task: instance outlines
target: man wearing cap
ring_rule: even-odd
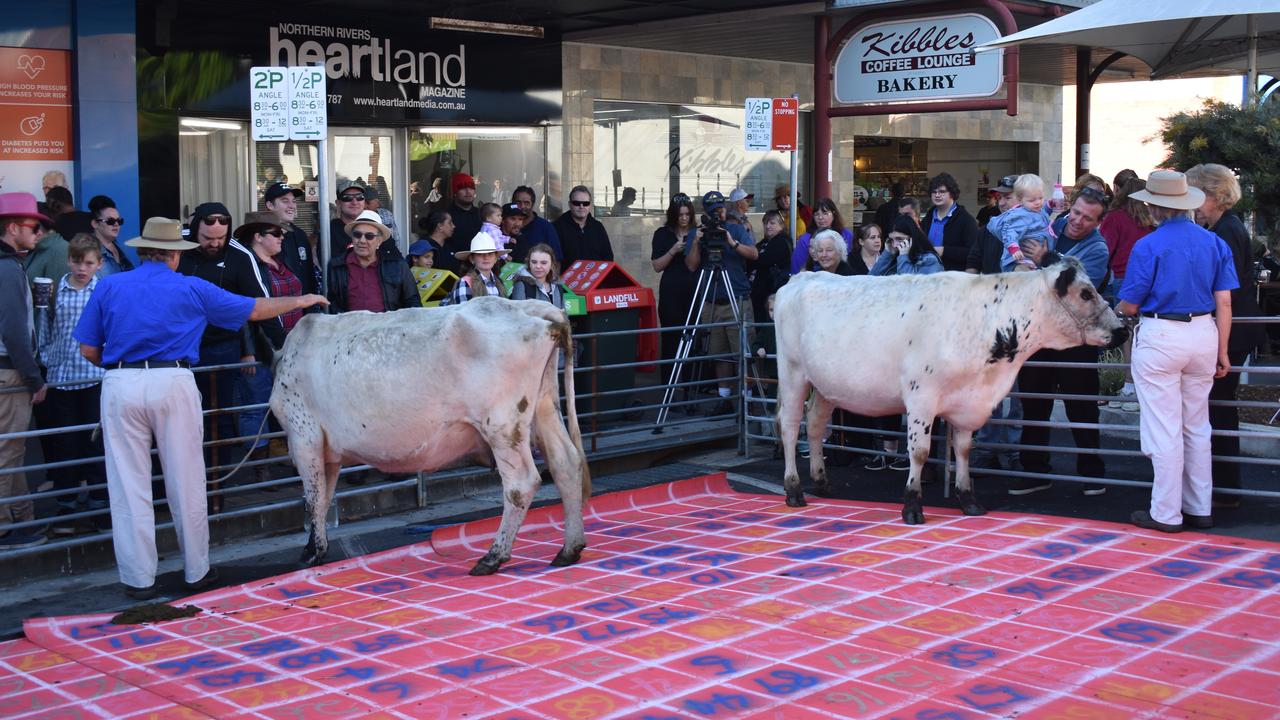
[[[285,183],[276,183],[267,187],[263,197],[266,209],[273,212],[282,220],[285,233],[282,241],[280,259],[301,282],[303,294],[319,293],[320,281],[320,271],[314,250],[306,233],[294,223],[298,213],[298,200],[305,196],[303,190],[291,186]]]
[[[502,219],[500,227],[501,233],[512,239],[514,244],[509,255],[510,259],[521,263],[525,262],[530,248],[534,245],[524,233],[524,224],[526,217],[526,212],[521,204],[513,202],[502,205]]]
[[[475,204],[476,194],[475,180],[468,174],[459,172],[452,175],[450,184],[451,200],[448,210],[455,229],[445,246],[447,252],[455,256],[457,252],[466,251],[472,237],[481,230],[482,220],[479,209]]]
[[[1019,459],[1023,470],[1041,476],[1015,479],[1007,491],[1012,495],[1023,495],[1051,488],[1052,482],[1042,476],[1053,472],[1047,447],[1050,439],[1049,421],[1053,405],[1052,395],[1061,395],[1069,422],[1081,425],[1071,430],[1075,444],[1082,452],[1075,454],[1075,469],[1078,476],[1101,478],[1105,476],[1105,463],[1096,451],[1100,446],[1099,411],[1095,396],[1099,395],[1099,377],[1095,367],[1037,367],[1036,362],[1097,364],[1100,348],[1082,345],[1064,350],[1043,349],[1032,355],[1019,373],[1017,383],[1020,392],[1041,395],[1035,398],[1025,397],[1021,399],[1025,424],[1022,429],[1022,444],[1044,449],[1021,449]],[[1040,267],[1052,265],[1065,256],[1076,257],[1099,292],[1105,278],[1108,256],[1105,241],[1097,229],[1106,210],[1105,199],[1099,194],[1081,194],[1066,213],[1053,223],[1054,239],[1051,247],[1032,239],[1026,241],[1026,255]],[[1107,486],[1092,484],[1080,488],[1085,496],[1104,495]]]
[[[718,191],[709,191],[702,199],[704,213],[720,219],[726,232],[721,253],[721,263],[737,301],[739,316],[735,319],[732,306],[719,277],[710,289],[698,322],[705,324],[746,320],[754,317],[750,296],[750,286],[745,269],[745,262],[757,260],[759,256],[754,240],[742,225],[724,222],[726,214],[725,199]],[[713,411],[716,415],[733,413],[734,409],[730,400],[733,375],[737,364],[736,358],[741,356],[741,339],[738,327],[721,327],[711,329],[709,334],[708,355],[731,354],[734,359],[715,362],[719,396],[723,399]],[[695,242],[685,252],[685,264],[690,271],[696,273],[711,268],[708,252],[708,243],[715,240],[704,232],[700,242]]]
[[[564,213],[553,223],[558,235],[563,255],[562,267],[567,268],[578,260],[605,260],[612,261],[614,257],[608,233],[603,224],[594,218],[592,211],[593,198],[589,189],[582,185],[577,185],[569,193],[570,210]]]
[[[726,222],[741,225],[754,241],[754,233],[748,218],[748,213],[755,194],[748,193],[741,188],[734,188],[729,194],[726,212]]]
[[[32,251],[51,223],[50,219],[38,212],[36,198],[28,193],[0,193],[0,435],[27,431],[29,427],[33,405],[44,401],[47,392],[45,382],[36,361],[33,343],[34,327],[32,292],[22,265],[21,256]],[[35,521],[34,504],[29,500],[0,505],[0,550],[34,546],[45,542],[46,538],[28,528],[9,529],[10,523]],[[20,467],[24,462],[26,440],[21,438],[0,440],[0,469]],[[0,503],[10,497],[28,495],[25,473],[0,473]]]
[[[1184,173],[1158,169],[1149,175],[1146,189],[1129,195],[1131,199],[1146,202],[1157,229],[1137,241],[1130,256],[1117,310],[1122,316],[1142,318],[1134,336],[1132,363],[1134,382],[1142,409],[1140,420],[1141,449],[1152,461],[1154,479],[1149,510],[1136,510],[1129,518],[1135,526],[1167,532],[1211,528],[1212,457],[1208,400],[1214,377],[1225,377],[1231,365],[1228,349],[1232,318],[1231,293],[1239,284],[1230,246],[1217,235],[1195,224],[1189,212],[1204,205],[1205,192],[1188,184]]]
[[[977,241],[972,245],[967,256],[965,271],[972,274],[997,274],[1003,271],[999,264],[1003,250],[1003,244],[1000,239],[986,229],[986,222],[1008,210],[1014,204],[1013,187],[1018,175],[1008,175],[1001,178],[991,193],[996,199],[995,208],[985,207],[979,214],[979,218],[983,218],[983,212],[994,210],[983,219],[978,220],[980,228]]]
[[[199,359],[199,345],[208,323],[228,331],[326,301],[318,295],[274,298],[247,298],[218,288],[204,280],[176,272],[184,251],[193,251],[198,245],[183,239],[179,220],[150,218],[140,236],[125,243],[138,249],[140,265],[132,272],[115,274],[100,280],[73,333],[85,358],[107,369],[102,382],[101,413],[112,520],[113,543],[122,583],[131,599],[147,599],[155,595],[157,564],[150,453],[153,437],[158,448],[168,501],[184,561],[184,576],[187,590],[202,590],[217,581],[217,571],[209,565],[204,461],[201,452],[201,403],[190,367]]]
[[[226,291],[249,298],[268,296],[265,283],[257,272],[252,252],[231,236],[232,220],[229,210],[221,202],[206,202],[196,207],[188,227],[188,235],[196,243],[181,254],[177,270],[180,274],[198,277]],[[256,362],[252,330],[247,324],[231,330],[219,324],[206,324],[200,341],[197,366],[203,367]],[[195,377],[206,409],[211,410],[236,406],[235,392],[248,390],[247,376],[256,370],[250,366],[239,370],[220,370],[200,373]],[[219,413],[208,416],[208,438],[223,440],[236,436],[236,420],[230,413]],[[223,444],[208,449],[210,468],[222,465],[234,455],[234,449]],[[215,495],[210,498],[214,511],[221,509],[222,495]]]
[[[330,260],[344,254],[351,245],[351,240],[346,231],[347,226],[366,210],[365,200],[366,194],[363,186],[353,183],[348,183],[341,186],[337,196],[338,215],[330,220]]]
[[[386,312],[408,307],[422,307],[415,279],[406,261],[390,238],[390,232],[374,211],[364,211],[343,229],[352,239],[352,248],[330,260],[328,294],[332,312],[363,310],[374,312]]]
[[[563,253],[558,235],[552,223],[541,217],[535,211],[536,195],[532,187],[521,185],[514,190],[510,201],[519,204],[524,211],[522,235],[527,239],[529,247],[539,244],[546,244],[553,249],[553,253],[558,261],[562,261]]]

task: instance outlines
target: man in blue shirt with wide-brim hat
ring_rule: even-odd
[[[191,590],[205,589],[217,579],[217,571],[209,566],[207,516],[200,399],[190,367],[199,359],[199,341],[207,325],[233,329],[294,310],[328,302],[320,295],[255,299],[227,292],[204,280],[176,273],[181,253],[197,244],[183,239],[180,221],[157,217],[147,220],[142,235],[125,243],[138,249],[140,264],[135,270],[101,279],[74,332],[84,357],[106,369],[102,384],[101,413],[116,559],[127,595],[137,600],[154,596],[158,561],[154,533],[150,447],[154,435],[164,473],[166,493],[184,561],[186,587]]]

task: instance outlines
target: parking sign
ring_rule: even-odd
[[[252,67],[250,73],[250,82],[251,136],[254,141],[289,140],[289,113],[287,69],[279,67]]]

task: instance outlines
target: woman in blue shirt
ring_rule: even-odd
[[[1225,376],[1231,363],[1227,351],[1232,315],[1231,290],[1239,286],[1230,249],[1222,239],[1193,223],[1189,211],[1199,208],[1206,198],[1201,190],[1189,186],[1185,174],[1160,169],[1150,174],[1146,189],[1129,197],[1148,203],[1156,230],[1137,241],[1130,256],[1117,310],[1121,315],[1142,318],[1133,338],[1132,371],[1141,409],[1140,430],[1142,452],[1152,460],[1154,478],[1150,510],[1137,510],[1129,517],[1136,527],[1178,533],[1186,526],[1198,529],[1211,528],[1211,432],[1207,402],[1214,378]]]
[[[894,222],[886,247],[870,271],[870,275],[879,276],[892,275],[931,274],[943,271],[943,266],[933,245],[921,229],[909,217],[899,216]]]

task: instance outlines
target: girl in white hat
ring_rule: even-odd
[[[454,254],[459,261],[470,262],[471,270],[461,277],[449,295],[442,301],[440,305],[450,305],[463,303],[473,298],[491,295],[505,298],[508,290],[495,270],[499,252],[504,249],[498,247],[492,236],[480,231],[473,237],[468,251],[461,251]]]

